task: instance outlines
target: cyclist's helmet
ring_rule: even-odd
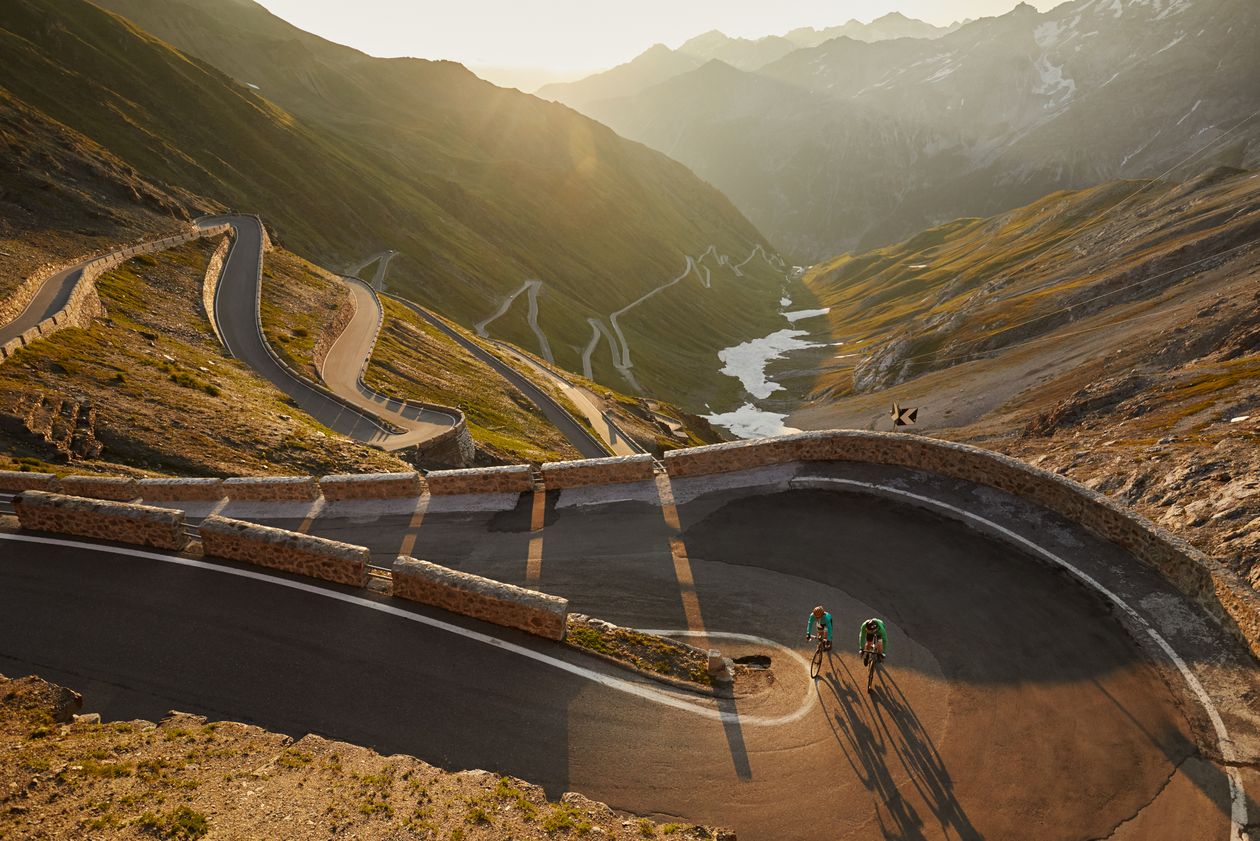
[[[878,629],[878,624],[876,620],[872,619],[867,621],[865,625],[866,629],[870,631],[874,631]]]
[[[813,607],[812,613],[817,616],[821,615],[825,612],[823,607],[820,605]]]

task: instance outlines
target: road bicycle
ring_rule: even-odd
[[[829,650],[828,640],[823,635],[817,635],[818,643],[817,648],[811,663],[811,677],[816,679],[820,674],[824,653]],[[809,639],[816,638],[812,635]]]
[[[867,692],[871,692],[873,687],[873,682],[876,670],[882,658],[874,648],[873,644],[869,644],[860,651],[863,658],[863,665],[868,668]]]

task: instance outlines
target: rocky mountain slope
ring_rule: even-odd
[[[0,318],[9,319],[27,303],[19,293],[24,279],[43,266],[114,247],[118,244],[148,236],[156,238],[176,232],[189,218],[193,197],[166,189],[144,178],[140,173],[84,136],[13,97],[11,93],[0,86],[0,141],[6,149],[0,160],[0,294]]]
[[[686,259],[711,247],[740,260],[764,239],[728,200],[680,165],[558,105],[485,83],[456,63],[373,58],[298,30],[248,0],[209,5],[178,0],[111,0],[103,5],[129,16],[127,21],[81,1],[17,0],[0,10],[0,66],[15,95],[89,135],[148,175],[262,214],[284,244],[325,265],[338,266],[388,248],[402,252],[390,270],[395,288],[469,326],[490,315],[504,298],[530,278],[544,283],[539,319],[558,364],[577,371],[592,329],[588,320],[605,318],[679,274]],[[759,264],[721,295],[681,295],[673,303],[693,327],[688,337],[707,363],[717,349],[761,330],[763,303],[777,296],[782,274]],[[671,327],[644,320],[635,349],[644,389],[687,397],[691,384],[673,382],[671,371],[687,373],[693,362],[687,347],[679,354]],[[540,347],[523,315],[495,323],[496,336]],[[612,386],[627,387],[607,353],[594,357],[595,376]]]
[[[730,66],[703,66],[632,95],[583,104],[581,109],[623,134],[670,154],[722,189],[777,245],[800,261],[885,243],[960,216],[987,215],[1015,207],[1058,189],[1082,187],[1119,177],[1153,177],[1216,163],[1247,167],[1260,162],[1260,41],[1260,7],[1248,0],[1073,0],[1042,14],[1024,3],[1002,17],[980,19],[935,40],[903,38],[868,44],[846,37],[792,52],[752,73]]]
[[[16,838],[170,839],[369,838],[517,839],[521,841],[582,837],[622,840],[665,837],[693,841],[733,841],[733,832],[700,826],[656,822],[625,815],[572,792],[553,802],[539,786],[482,771],[447,772],[407,755],[382,756],[371,749],[310,734],[296,739],[251,725],[174,712],[161,721],[101,721],[100,714],[82,714],[84,697],[34,676],[12,679],[0,677],[0,834]]]
[[[1260,173],[1219,168],[1186,182],[1113,182],[1089,190],[1051,195],[1029,206],[988,219],[962,219],[890,247],[820,263],[805,279],[826,307],[831,337],[841,344],[821,368],[794,381],[811,398],[788,422],[803,428],[891,428],[887,413],[893,402],[920,409],[917,430],[1006,452],[1109,492],[1260,583],[1260,267]]]
[[[897,38],[936,38],[961,26],[939,27],[892,12],[865,25],[854,18],[842,25],[819,29],[808,27],[795,29],[782,36],[767,36],[759,39],[733,38],[715,29],[690,39],[674,50],[659,43],[627,63],[577,81],[545,85],[536,92],[539,97],[565,103],[579,110],[602,100],[634,95],[650,87],[699,67],[712,60],[718,60],[742,70],[755,71],[801,48],[817,46],[835,38],[843,37],[865,42],[873,42]]]

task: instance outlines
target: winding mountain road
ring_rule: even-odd
[[[1260,715],[1250,701],[1260,690],[1255,663],[1191,602],[1121,551],[1022,501],[995,491],[900,469],[835,463],[784,466],[717,477],[549,493],[542,530],[533,529],[531,496],[326,505],[310,526],[316,534],[368,545],[382,564],[410,542],[417,557],[566,596],[574,608],[627,625],[684,633],[732,654],[759,652],[772,656],[773,688],[719,703],[632,676],[565,647],[397,600],[235,565],[0,533],[0,672],[37,673],[86,693],[88,707],[110,718],[161,717],[169,708],[255,723],[295,735],[314,732],[459,768],[481,767],[541,783],[553,797],[572,789],[617,807],[660,816],[733,825],[742,841],[811,841],[815,839],[1241,839],[1260,790]],[[866,616],[881,615],[891,626],[890,658],[870,696],[862,688],[851,633]],[[810,682],[801,657],[805,613],[820,601],[836,615],[837,647],[819,682]],[[307,515],[306,506],[239,504],[223,513],[290,527]],[[542,539],[541,563],[530,571],[528,544]]]
[[[296,375],[279,361],[262,332],[259,312],[264,236],[261,220],[254,216],[230,215],[198,219],[197,223],[201,228],[227,223],[234,228],[235,236],[225,261],[214,301],[215,319],[227,350],[289,396],[301,409],[334,431],[361,442],[388,448],[399,437],[400,431],[367,414],[350,402]]]
[[[376,344],[384,313],[372,286],[356,278],[341,278],[354,300],[355,313],[326,355],[320,368],[321,377],[331,391],[360,409],[386,420],[404,431],[375,442],[387,450],[397,450],[423,443],[447,432],[459,422],[458,416],[435,408],[425,407],[389,398],[367,387],[362,377]],[[384,272],[378,269],[378,281]]]
[[[26,307],[10,321],[0,326],[0,345],[8,343],[52,316],[64,308],[86,265],[98,257],[93,256],[62,270],[48,278],[41,286]]]

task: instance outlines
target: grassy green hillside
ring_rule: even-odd
[[[962,219],[926,231],[902,243],[860,254],[846,254],[813,267],[804,280],[828,312],[834,338],[845,342],[846,357],[828,368],[815,388],[816,395],[832,397],[894,385],[925,373],[989,357],[1005,348],[1044,336],[1098,314],[1136,303],[1154,306],[1162,294],[1260,237],[1260,184],[1251,173],[1221,168],[1183,185],[1172,182],[1112,182],[1086,190],[1056,193],[1020,209],[987,219]]]
[[[566,108],[485,83],[457,64],[374,59],[295,30],[253,3],[109,2],[176,43],[195,50],[234,78],[169,46],[124,19],[82,0],[14,0],[0,8],[0,73],[16,96],[84,133],[145,174],[263,215],[286,245],[326,265],[341,265],[385,247],[403,252],[392,270],[398,288],[466,324],[481,319],[526,278],[539,277],[547,285],[546,328],[560,364],[575,369],[589,333],[586,317],[608,315],[676,274],[685,253],[698,254],[711,244],[740,260],[761,237],[721,194],[666,157],[626,140]],[[691,330],[713,351],[762,327],[755,313],[771,313],[780,278],[759,268],[724,296],[690,296],[677,305],[694,314]],[[657,371],[670,371],[671,330],[649,326],[636,352]],[[666,396],[688,397],[666,377],[649,377],[643,385]],[[621,386],[607,359],[597,359],[597,377]],[[504,336],[530,347],[532,334],[519,325]]]

